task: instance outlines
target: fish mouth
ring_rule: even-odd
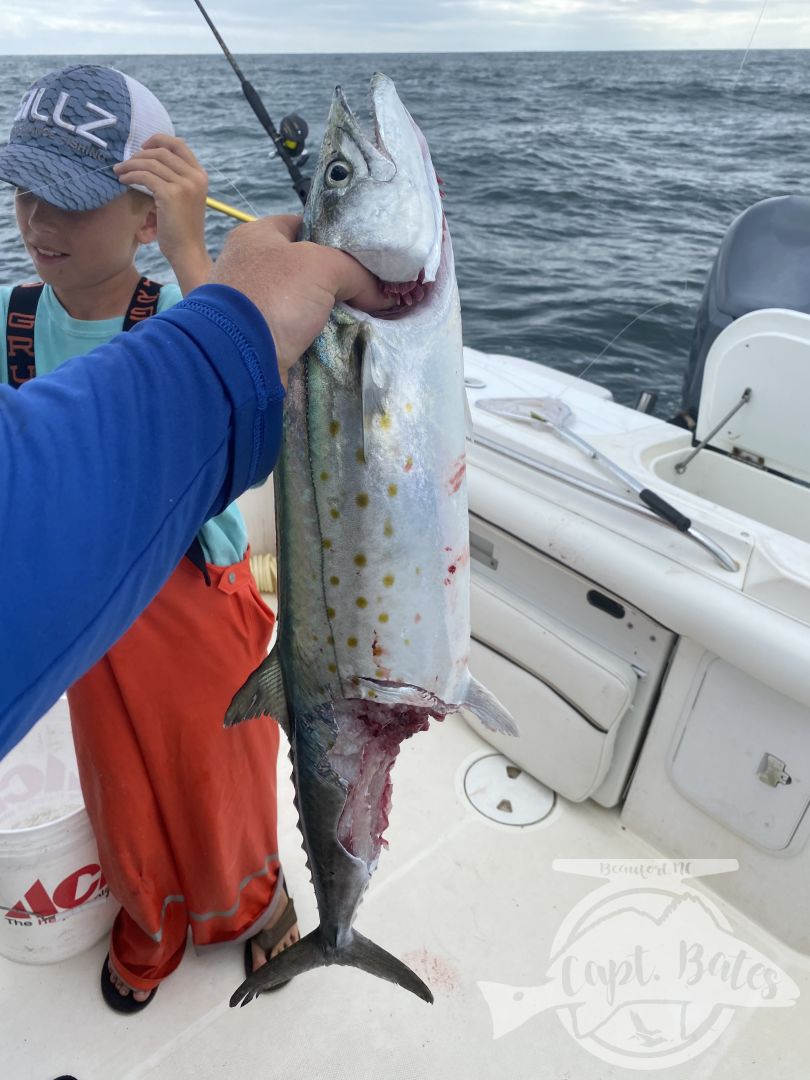
[[[363,125],[350,107],[341,87],[336,88],[320,165],[323,170],[319,193],[328,207],[309,237],[348,252],[377,277],[385,296],[396,298],[398,308],[410,308],[425,299],[425,286],[435,280],[442,257],[443,216],[439,186],[425,138],[399,98],[392,80],[378,71],[370,81],[369,124]],[[339,165],[343,176],[333,177],[328,170]]]
[[[408,282],[386,282],[378,279],[381,291],[387,298],[395,300],[396,306],[383,314],[389,317],[400,316],[407,313],[410,308],[421,303],[429,294],[433,283],[425,281],[425,272],[424,267],[415,280]]]

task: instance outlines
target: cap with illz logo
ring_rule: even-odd
[[[79,211],[96,209],[129,190],[118,181],[111,167],[134,156],[152,134],[174,134],[174,127],[166,110],[152,92],[136,80],[112,68],[95,65],[79,65],[49,73],[36,80],[25,92],[14,120],[8,144],[0,149],[0,179],[61,209]]]

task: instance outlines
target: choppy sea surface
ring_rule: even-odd
[[[310,125],[311,168],[315,161],[334,86],[341,83],[358,115],[365,116],[369,78],[376,69],[388,73],[427,137],[447,194],[445,205],[455,247],[466,343],[479,349],[522,356],[600,382],[623,404],[633,404],[640,388],[659,391],[658,415],[668,415],[677,405],[698,300],[719,241],[734,217],[753,202],[774,195],[807,192],[810,167],[810,51],[753,51],[744,62],[742,52],[445,54],[240,56],[238,60],[277,123],[286,112],[297,111]],[[228,203],[261,213],[297,211],[298,204],[281,163],[270,159],[270,143],[243,98],[238,80],[222,55],[92,57],[87,61],[110,63],[148,85],[166,105],[176,125],[210,173],[210,193]],[[76,57],[0,57],[0,137],[6,138],[23,89],[42,72],[82,60]],[[0,283],[24,279],[32,272],[16,233],[10,190],[0,190]],[[150,247],[139,261],[145,271],[165,280],[171,276],[156,247]],[[215,254],[232,224],[212,213],[207,226],[210,248]]]

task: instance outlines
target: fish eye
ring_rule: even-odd
[[[343,188],[347,187],[353,172],[351,164],[347,161],[343,159],[335,159],[327,166],[325,174],[325,181],[327,185],[332,188]]]

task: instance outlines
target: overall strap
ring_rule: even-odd
[[[18,388],[36,375],[36,366],[34,346],[34,331],[36,311],[44,286],[42,282],[19,285],[11,291],[6,326],[6,343],[8,382],[13,388]],[[122,328],[125,332],[157,312],[161,285],[143,276],[139,281],[129,303]]]
[[[6,345],[8,384],[17,389],[36,375],[36,367],[34,347],[34,332],[36,309],[45,284],[39,283],[19,285],[12,289],[9,300],[6,328]]]
[[[136,324],[157,313],[160,294],[161,285],[143,276],[138,283],[130,301],[123,323],[123,331],[130,331]]]

